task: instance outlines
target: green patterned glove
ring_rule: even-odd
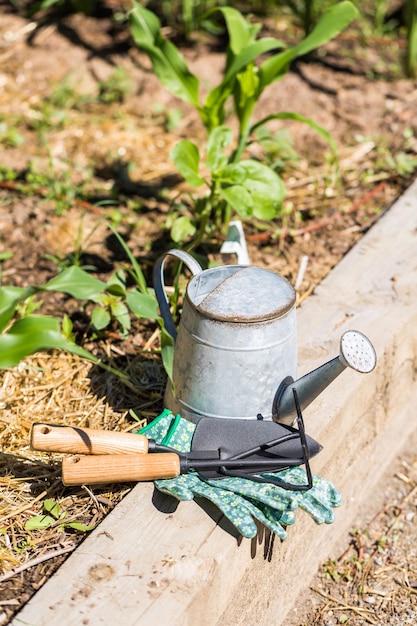
[[[252,487],[254,483],[249,480],[237,478],[208,481],[202,478],[194,471],[176,478],[154,481],[157,489],[182,501],[191,500],[198,496],[203,497],[214,503],[244,537],[251,538],[257,535],[258,529],[254,520],[261,522],[279,537],[285,540],[286,534],[284,527],[295,522],[293,510],[297,505],[294,498],[287,498],[273,503],[273,506],[258,500],[245,497],[239,493],[239,489],[244,493],[245,482]],[[177,416],[175,418],[169,410],[165,410],[162,414],[147,426],[137,432],[153,439],[160,444],[172,447],[181,452],[186,452],[190,450],[192,438],[196,425]],[[229,489],[222,489],[221,485],[225,480],[229,482]],[[262,488],[267,484],[257,484]],[[255,490],[252,495],[258,495]]]
[[[251,501],[232,491],[223,490],[217,481],[215,486],[199,477],[197,473],[192,472],[174,479],[158,480],[154,482],[159,491],[175,497],[182,501],[191,500],[197,497],[203,497],[215,504],[245,538],[251,538],[257,535],[258,529],[254,520],[255,519],[262,523],[283,540],[287,537],[283,526],[294,523],[295,519],[293,512],[273,508],[256,501]]]
[[[318,524],[326,523],[329,524],[334,521],[334,513],[333,508],[340,506],[343,501],[340,492],[327,480],[318,476],[313,475],[313,487],[306,491],[293,491],[292,493],[298,507],[306,511],[313,519]],[[284,475],[286,481],[296,485],[304,485],[307,479],[305,470],[299,466],[284,470],[279,473]],[[276,490],[282,490],[282,488],[272,485]],[[261,474],[267,477],[268,473]]]
[[[205,497],[214,503],[246,538],[256,536],[257,528],[253,518],[259,520],[282,539],[286,537],[284,526],[294,523],[295,519],[294,510],[299,506],[307,511],[317,523],[334,521],[332,507],[340,505],[341,498],[337,490],[324,479],[313,477],[313,488],[308,491],[288,491],[279,486],[268,483],[257,483],[249,479],[229,477],[216,480],[210,480],[200,477],[195,471],[172,479],[155,481],[156,487],[162,492],[173,496],[180,500],[190,500],[197,496]],[[174,448],[182,452],[189,452],[196,425],[165,410],[162,414],[140,432],[160,443]],[[278,473],[286,479],[293,480],[295,485],[306,479],[304,469],[296,467]]]
[[[310,490],[289,491],[275,484],[269,483],[258,483],[248,479],[228,477],[217,480],[199,479],[216,488],[220,488],[240,495],[260,505],[264,505],[278,511],[293,511],[298,507],[306,511],[318,525],[324,523],[331,524],[334,520],[334,508],[342,505],[342,497],[339,491],[326,479],[313,475],[313,486]],[[307,481],[306,471],[301,467],[293,467],[279,472],[280,477],[287,482],[297,485],[305,485]],[[170,445],[178,449],[176,444],[181,444],[181,433],[185,431],[193,433],[196,425],[187,423],[184,427],[180,421],[178,431],[178,438],[173,434],[174,442],[165,440],[166,445]],[[185,488],[187,484],[185,480],[181,485],[177,484],[171,486],[177,491],[177,499],[191,499]],[[267,477],[275,474],[263,472],[262,476]],[[176,478],[167,482],[176,482]]]

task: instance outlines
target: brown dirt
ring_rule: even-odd
[[[13,253],[2,264],[2,284],[25,285],[40,284],[57,274],[59,264],[78,253],[83,264],[95,265],[98,276],[106,278],[125,261],[102,219],[114,219],[148,277],[156,256],[171,245],[164,225],[174,198],[184,187],[176,175],[167,153],[180,137],[200,138],[203,132],[193,111],[166,93],[149,70],[148,60],[133,46],[126,29],[109,19],[70,15],[39,25],[4,7],[0,14],[0,123],[16,126],[24,142],[17,146],[0,140],[0,163],[21,174],[34,162],[38,171],[53,172],[59,182],[70,179],[79,192],[60,215],[56,212],[69,189],[64,184],[52,198],[41,182],[23,185],[21,181],[0,181],[0,251]],[[258,110],[260,115],[287,110],[307,115],[330,131],[340,149],[340,177],[328,163],[327,148],[311,129],[292,122],[275,126],[289,130],[300,160],[288,162],[283,174],[287,189],[284,215],[263,229],[245,223],[251,262],[276,270],[295,282],[303,256],[308,256],[307,270],[299,290],[299,300],[305,298],[411,182],[414,173],[403,174],[397,156],[404,153],[408,165],[417,159],[416,82],[402,78],[397,66],[404,43],[401,39],[373,39],[364,45],[358,30],[350,30],[327,46],[322,56],[301,61],[285,78],[265,92]],[[164,380],[159,360],[153,351],[155,326],[136,323],[128,341],[113,335],[97,347],[132,376],[138,392],[120,387],[120,383],[68,355],[38,355],[2,375],[0,431],[3,449],[0,459],[0,624],[6,623],[84,537],[68,529],[26,532],[23,525],[30,515],[41,512],[45,497],[57,499],[70,516],[89,524],[97,523],[127,492],[126,486],[93,491],[64,489],[54,468],[59,457],[33,453],[28,444],[31,423],[38,420],[128,430],[136,427],[129,410],[133,408],[146,419],[161,411]],[[406,454],[387,481],[379,512],[371,519],[364,516],[333,562],[323,566],[309,596],[300,605],[291,626],[350,624],[415,624],[415,542],[417,531],[415,512],[416,459]],[[183,50],[194,72],[212,85],[220,74],[224,56],[201,40]],[[105,104],[99,101],[100,84],[118,67],[124,67],[133,87],[120,103]],[[43,312],[61,316],[65,310],[85,332],[85,316],[75,301],[51,296],[44,304]],[[47,109],[48,98],[68,81],[80,100]],[[288,22],[265,20],[265,26],[284,40],[289,31]],[[182,112],[177,126],[167,131],[168,114],[175,108]],[[209,241],[202,251],[217,258],[220,240]],[[96,202],[112,199],[111,207]]]

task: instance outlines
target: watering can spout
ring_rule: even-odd
[[[348,367],[361,373],[370,373],[376,366],[376,355],[372,344],[368,338],[358,331],[347,331],[342,335],[340,343],[340,352],[338,356],[295,381],[290,377],[284,378],[277,391],[273,405],[273,419],[278,422],[291,424],[295,417],[295,410],[293,392],[295,387],[301,409],[305,408],[343,371]]]

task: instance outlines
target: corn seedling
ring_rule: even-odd
[[[257,38],[262,24],[249,22],[237,9],[222,6],[214,11],[220,11],[225,21],[229,36],[224,73],[221,82],[209,92],[204,101],[200,101],[200,80],[189,69],[184,58],[174,44],[163,36],[160,22],[156,15],[136,2],[130,16],[130,27],[136,44],[149,56],[155,73],[161,82],[169,91],[195,108],[206,131],[207,142],[203,151],[192,140],[184,139],[174,146],[171,157],[177,169],[190,186],[196,190],[191,196],[191,214],[177,214],[170,232],[174,241],[181,244],[189,239],[188,249],[197,247],[208,235],[225,228],[233,215],[243,218],[255,218],[270,221],[280,213],[285,190],[281,177],[270,167],[254,159],[245,158],[245,151],[256,131],[262,126],[275,119],[290,119],[306,123],[326,139],[334,151],[336,147],[329,133],[310,119],[292,112],[283,112],[268,116],[253,125],[251,117],[264,90],[287,73],[292,60],[304,55],[333,38],[358,14],[351,2],[345,1],[333,7],[323,15],[313,31],[297,45],[289,48],[281,41],[271,37]],[[230,125],[225,124],[228,104],[233,104],[233,111],[239,127],[236,138]]]

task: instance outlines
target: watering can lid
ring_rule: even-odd
[[[250,322],[266,320],[281,316],[288,312],[295,305],[295,291],[291,284],[283,277],[266,269],[250,266],[239,269],[216,286],[200,303],[198,308],[201,312],[219,320],[237,322]]]

